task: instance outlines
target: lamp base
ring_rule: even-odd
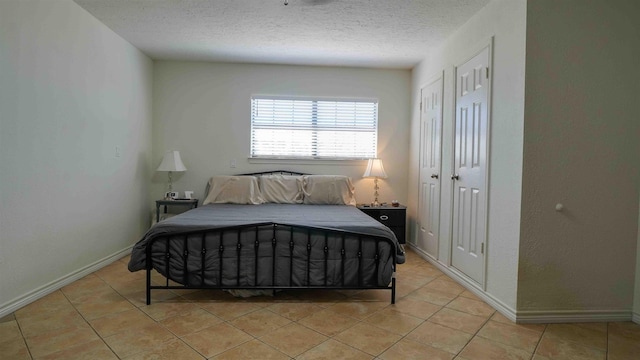
[[[172,171],[168,171],[168,191],[169,192],[165,193],[165,200],[172,200],[171,193],[173,192],[172,189]]]
[[[371,204],[372,207],[379,207],[380,205],[380,203],[378,201],[378,197],[379,193],[378,192],[379,188],[378,183],[378,177],[375,177],[374,182],[375,186],[374,187],[374,202],[372,203]]]

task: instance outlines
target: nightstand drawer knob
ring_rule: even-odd
[[[381,215],[379,218],[384,221],[388,220],[389,217],[386,215]]]

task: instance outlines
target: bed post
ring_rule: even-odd
[[[146,291],[146,305],[150,305],[151,303],[151,272],[152,268],[151,259],[151,246],[150,244],[154,241],[150,241],[145,250],[146,256]]]
[[[393,269],[392,279],[391,296],[391,303],[392,305],[395,304],[396,292],[396,264],[394,264]]]
[[[150,305],[151,303],[151,271],[150,269],[146,269],[146,305]]]

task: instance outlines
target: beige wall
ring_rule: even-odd
[[[444,99],[441,193],[440,241],[438,261],[449,266],[451,246],[451,212],[452,184],[448,179],[453,167],[454,79],[454,67],[462,63],[488,44],[493,36],[493,84],[490,138],[489,192],[488,197],[489,206],[487,248],[487,269],[486,292],[497,302],[510,311],[515,311],[517,283],[517,262],[520,208],[524,95],[525,39],[525,19],[526,1],[496,0],[489,4],[452,35],[442,46],[431,53],[413,70],[410,177],[409,186],[409,210],[413,240],[416,236],[415,223],[417,212],[418,188],[418,153],[420,119],[419,115],[420,88],[444,70]]]
[[[154,85],[153,166],[158,167],[165,150],[179,150],[188,171],[174,175],[174,191],[193,190],[201,200],[206,182],[212,175],[233,174],[279,169],[288,169],[317,174],[345,174],[355,179],[357,202],[369,202],[373,200],[373,179],[361,179],[367,161],[330,162],[326,161],[307,162],[291,161],[249,161],[250,141],[250,100],[252,94],[379,98],[379,136],[378,155],[383,161],[388,178],[380,181],[380,200],[388,202],[392,200],[407,201],[407,189],[410,89],[410,72],[406,70],[386,70],[297,66],[158,61],[154,64]],[[166,189],[167,173],[157,173],[153,176],[152,199],[160,198]],[[236,160],[237,168],[229,167],[232,160]]]
[[[60,286],[93,264],[127,249],[144,231],[148,223],[148,188],[150,173],[152,61],[71,1],[12,1],[0,1],[0,178],[0,317]],[[116,145],[121,148],[121,157],[115,157]]]
[[[518,301],[518,310],[522,315],[552,314],[581,311],[604,311],[613,314],[627,314],[632,307],[638,236],[638,218],[640,182],[640,122],[637,109],[640,90],[640,46],[637,16],[640,12],[640,2],[629,0],[610,1],[582,0],[569,1],[538,0],[527,2],[527,50],[524,158]],[[554,210],[557,203],[565,205],[562,213]]]

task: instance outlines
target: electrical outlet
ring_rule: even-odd
[[[230,168],[236,168],[237,163],[236,160],[237,159],[233,159],[231,160],[230,161]]]
[[[120,146],[116,146],[115,149],[115,157],[121,157],[121,150]]]

